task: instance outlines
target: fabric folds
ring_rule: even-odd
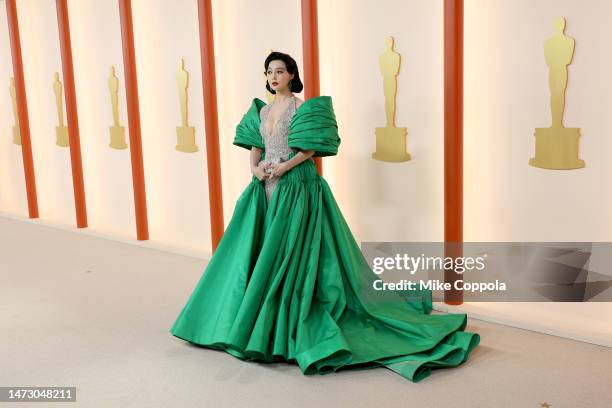
[[[254,98],[247,112],[243,116],[236,128],[235,136],[233,142],[234,145],[250,150],[253,147],[257,147],[261,149],[265,148],[264,143],[259,130],[260,116],[259,112],[264,105],[265,107],[265,102],[264,102],[258,98]]]
[[[314,156],[318,157],[336,155],[341,141],[338,132],[338,128],[331,98],[330,96],[319,96],[308,99],[298,107],[291,121],[288,136],[288,146],[298,150],[315,150]],[[264,142],[259,131],[261,108],[267,104],[259,98],[254,98],[248,110],[243,116],[237,127],[233,144],[248,149],[255,147],[265,150]]]
[[[288,146],[301,150],[315,150],[314,156],[318,157],[336,155],[341,141],[338,132],[338,128],[331,98],[330,96],[319,96],[307,100],[298,108],[292,120],[288,135]]]
[[[372,281],[379,278],[370,268],[351,232],[326,181],[319,175],[313,162],[307,159],[283,175],[268,204],[263,183],[254,176],[237,200],[231,220],[212,258],[170,331],[174,336],[205,347],[222,350],[244,361],[274,362],[281,361],[297,364],[303,374],[325,374],[341,370],[385,367],[413,382],[421,381],[435,369],[462,365],[479,342],[479,334],[464,331],[468,319],[465,314],[432,314],[431,295],[409,300],[393,292],[380,294],[372,289]]]

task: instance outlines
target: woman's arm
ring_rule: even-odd
[[[269,176],[265,172],[265,168],[259,165],[262,151],[262,149],[252,146],[250,154],[250,163],[251,173],[255,176],[260,180],[263,180]]]
[[[287,167],[285,171],[287,171],[304,161],[310,158],[314,155],[315,151],[316,150],[308,150],[306,151],[300,151],[293,157],[289,160],[285,162],[283,163],[285,163]]]
[[[255,167],[257,167],[261,157],[262,149],[253,146],[250,151],[250,165],[252,171]]]
[[[305,151],[300,151],[294,156],[289,160],[276,165],[272,165],[273,169],[271,175],[280,177],[292,168],[304,161],[310,158],[315,154],[315,150],[309,150]]]

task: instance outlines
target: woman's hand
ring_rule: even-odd
[[[252,166],[251,169],[252,174],[256,177],[261,181],[266,179],[270,177],[270,175],[265,171],[270,167],[270,163],[268,163],[263,160],[259,162],[257,166]]]
[[[280,177],[286,172],[290,169],[286,162],[281,162],[283,163],[273,164],[271,165],[272,169],[271,176]]]

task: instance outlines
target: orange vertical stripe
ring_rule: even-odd
[[[207,168],[209,192],[212,250],[215,251],[224,232],[223,209],[221,176],[220,161],[216,81],[212,12],[210,0],[198,0],[199,31],[200,39],[200,54],[201,60],[206,142],[207,154]]]
[[[317,0],[301,0],[302,24],[302,35],[303,57],[304,70],[303,74],[304,78],[304,94],[306,99],[320,95],[320,83],[318,37],[318,25]],[[322,175],[322,161],[320,157],[315,157],[314,159],[319,175]]]
[[[126,93],[130,148],[136,224],[138,240],[149,240],[147,211],[143,160],[137,79],[132,18],[131,0],[119,0],[119,7],[121,27],[124,71]]]
[[[12,59],[13,70],[13,74],[15,82],[17,107],[18,113],[25,182],[28,207],[28,213],[30,218],[38,218],[39,216],[35,178],[29,124],[29,119],[25,86],[18,19],[15,0],[6,0],[6,7]]]
[[[66,0],[56,0],[56,5],[58,26],[62,64],[66,110],[72,173],[75,208],[77,224],[77,228],[82,228],[87,227],[87,216],[82,164],[78,118],[73,66],[70,33],[69,20]]]
[[[463,227],[463,0],[445,0],[444,7],[444,151],[444,226],[445,256],[457,257],[462,255]],[[452,290],[445,292],[445,304],[463,304],[463,291]],[[460,276],[453,271],[445,271],[445,282],[454,282]]]

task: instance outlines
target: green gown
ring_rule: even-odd
[[[205,347],[221,350],[246,361],[296,363],[303,374],[324,374],[346,369],[361,369],[383,366],[416,383],[429,375],[432,369],[458,366],[467,360],[469,353],[479,344],[479,334],[465,331],[467,314],[432,314],[431,292],[409,297],[389,291],[374,291],[372,281],[380,278],[370,268],[352,234],[325,179],[318,174],[313,160],[308,158],[278,178],[270,195],[265,193],[268,185],[254,176],[237,200],[231,220],[208,265],[170,331],[174,336]],[[263,150],[262,160],[279,161],[287,160],[301,150],[315,150],[314,156],[329,156],[337,153],[340,142],[331,96],[319,96],[307,100],[300,106],[287,109],[270,135],[264,126],[268,105],[256,97],[236,128],[235,145],[248,149],[255,145]]]

